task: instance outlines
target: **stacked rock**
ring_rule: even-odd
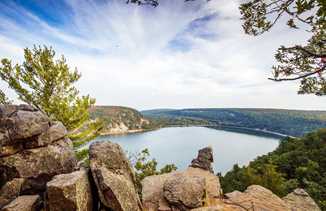
[[[52,179],[56,175],[65,173],[69,173],[75,170],[77,163],[70,139],[66,138],[67,130],[60,122],[53,122],[44,114],[31,106],[25,105],[1,105],[0,108],[0,208],[4,207],[3,210],[16,210],[22,203],[23,207],[30,206],[25,210],[33,210],[40,206],[40,199],[39,195],[42,196],[46,189],[46,183]],[[14,206],[17,208],[10,209]]]

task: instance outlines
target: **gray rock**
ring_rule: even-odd
[[[294,191],[283,198],[283,199],[287,205],[291,210],[298,211],[320,211],[320,209],[313,199],[312,199],[306,191],[302,189],[295,189]]]
[[[73,171],[77,163],[74,152],[72,148],[72,144],[69,139],[65,139],[57,142],[55,144],[44,147],[33,149],[25,150],[19,153],[6,157],[0,158],[0,183],[0,187],[4,183],[14,178],[25,178],[29,180],[28,184],[31,186],[40,186],[34,188],[44,189],[47,182],[55,175],[65,173],[69,173]]]
[[[144,178],[142,182],[142,198],[143,206],[144,210],[153,211],[159,210],[160,204],[161,206],[162,207],[169,207],[168,203],[166,202],[165,204],[165,199],[163,193],[163,186],[166,180],[169,178],[173,177],[176,173],[177,172],[171,172],[173,173],[169,173],[160,175],[149,176]],[[168,208],[163,208],[166,209]]]
[[[209,171],[213,173],[214,173],[211,164],[213,161],[213,152],[211,147],[208,147],[201,149],[198,151],[198,155],[197,158],[193,159],[191,163],[190,167],[199,168]]]
[[[135,187],[135,180],[134,173],[127,158],[126,157],[122,149],[118,144],[114,144],[110,142],[100,142],[90,145],[90,165],[92,174],[97,187],[100,199],[103,204],[107,207],[116,211],[138,211],[143,210],[137,193]]]
[[[0,208],[1,208],[19,196],[21,192],[23,183],[24,183],[24,179],[20,178],[16,178],[6,183],[0,190]]]
[[[123,150],[120,146],[119,144],[114,143],[107,141],[103,142],[96,142],[92,144],[91,144],[89,152],[90,160],[91,164],[94,166],[104,166],[109,170],[114,173],[123,175],[134,184],[135,184],[136,178],[135,180],[135,175],[132,168],[130,163]]]
[[[11,115],[19,110],[35,112],[35,111],[39,111],[37,109],[32,106],[26,104],[16,105],[9,104],[7,105],[0,105],[0,118],[10,117]]]
[[[98,189],[101,202],[107,207],[112,209],[116,211],[130,211],[128,210],[140,211],[141,209],[137,194],[132,183],[123,175],[115,174],[108,170],[104,166],[93,171],[92,172]]]
[[[67,133],[67,131],[64,125],[60,122],[56,122],[46,131],[33,140],[29,141],[26,141],[24,144],[24,148],[31,149],[29,148],[34,148],[48,145],[56,141],[65,137]]]
[[[19,110],[13,114],[9,117],[5,118],[1,121],[4,121],[4,125],[8,131],[11,140],[15,140],[17,142],[20,140],[35,137],[33,136],[39,135],[44,132],[49,128],[50,122],[49,118],[45,115],[39,111],[34,112],[21,110]]]
[[[215,175],[208,171],[198,168],[193,168],[189,167],[184,171],[177,171],[166,174],[146,177],[142,182],[142,199],[143,205],[145,210],[154,211],[158,210],[160,206],[160,201],[164,202],[165,199],[163,195],[163,187],[166,181],[174,178],[178,175],[182,175],[182,177],[187,178],[191,178],[196,177],[201,179],[205,181],[205,185],[203,187],[205,190],[206,197],[205,195],[206,200],[210,201],[214,201],[215,199],[220,198],[222,194],[222,190],[220,186],[219,178]],[[161,207],[166,207],[165,205]],[[168,208],[163,208],[166,209]]]
[[[165,199],[167,200],[170,205],[174,206],[180,210],[185,211],[190,209],[199,207],[203,205],[205,192],[205,179],[201,177],[191,176],[185,176],[185,174],[180,173],[178,174],[174,174],[174,176],[166,180],[163,187],[164,195]]]
[[[23,195],[25,196],[20,196],[14,200],[9,204],[4,207],[3,207],[2,211],[39,211],[42,205],[41,204],[40,197],[37,195]]]
[[[51,181],[47,183],[47,206],[50,211],[63,211],[67,210],[72,211],[92,211],[92,197],[90,183],[88,179],[88,175],[86,170],[81,170],[77,171],[67,174],[63,174],[55,176]]]

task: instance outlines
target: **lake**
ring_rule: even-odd
[[[151,154],[151,157],[156,158],[160,167],[163,165],[173,163],[180,169],[184,169],[190,164],[191,160],[197,156],[198,150],[209,145],[213,148],[214,156],[214,163],[213,165],[215,173],[220,172],[225,173],[232,168],[235,163],[242,165],[247,164],[256,157],[272,151],[278,146],[279,140],[275,138],[251,135],[202,127],[174,127],[172,128],[165,128],[149,132],[139,133],[117,136],[102,136],[97,138],[96,141],[102,141],[109,140],[113,142],[118,143],[127,151],[131,153],[140,152],[143,148],[148,148]]]

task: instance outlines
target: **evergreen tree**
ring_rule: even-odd
[[[78,89],[73,85],[80,79],[81,75],[77,70],[71,71],[63,55],[59,59],[55,59],[55,51],[50,47],[34,46],[33,50],[28,48],[24,49],[24,62],[21,64],[13,64],[9,59],[5,58],[1,60],[0,73],[0,78],[7,83],[9,87],[17,93],[19,99],[30,105],[34,106],[49,116],[53,120],[61,121],[70,132],[70,137],[75,141],[76,145],[80,145],[95,137],[100,129],[102,125],[101,121],[90,121],[89,108],[95,103],[95,99],[91,98],[89,95],[80,97]]]

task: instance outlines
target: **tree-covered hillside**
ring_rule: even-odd
[[[298,187],[304,188],[314,199],[318,203],[322,210],[326,210],[326,129],[321,129],[316,132],[310,133],[301,138],[287,138],[281,141],[279,147],[274,151],[266,155],[259,157],[244,168],[237,165],[223,177],[221,177],[221,182],[224,192],[230,192],[234,190],[244,191],[249,185],[256,184],[264,186],[280,196],[283,196],[292,191]]]
[[[94,106],[90,108],[90,115],[92,119],[96,119],[99,118],[103,120],[104,122],[104,128],[103,132],[106,133],[111,133],[109,132],[116,129],[116,133],[120,133],[126,132],[129,130],[138,130],[145,129],[149,127],[150,123],[147,119],[145,119],[141,113],[134,109],[126,107],[118,106]]]
[[[170,110],[165,109],[161,110],[151,110],[142,112],[143,115],[148,118],[171,118],[169,119],[178,118],[191,118],[209,121],[209,122],[223,126],[247,127],[246,128],[265,130],[269,131],[297,137],[304,135],[306,133],[311,132],[317,129],[326,127],[326,111],[312,111],[296,110],[274,109],[249,109],[227,108],[205,108],[201,109],[192,109]]]

